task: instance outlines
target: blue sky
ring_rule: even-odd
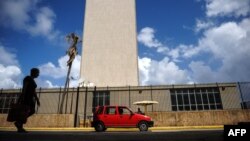
[[[250,75],[250,45],[250,0],[142,0],[136,0],[138,52],[138,56],[140,79],[140,85],[154,85],[177,84],[227,82],[249,81]],[[67,68],[66,63],[68,59],[66,51],[70,44],[66,42],[65,37],[68,33],[75,32],[78,36],[82,37],[83,32],[85,0],[1,0],[0,6],[0,88],[21,88],[23,77],[29,73],[30,68],[35,67],[40,68],[41,72],[40,77],[36,79],[39,86],[48,88],[64,86]],[[73,64],[71,86],[77,86],[79,82],[79,76],[82,44],[78,44],[79,53]]]

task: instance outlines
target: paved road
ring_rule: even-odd
[[[79,131],[32,131],[28,133],[23,134],[12,131],[0,131],[0,141],[223,141],[223,130],[204,130],[200,131],[197,130],[193,131],[162,131],[140,132],[134,131],[106,132],[96,133],[98,132],[86,131],[85,132]]]

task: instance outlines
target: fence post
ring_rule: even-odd
[[[152,85],[150,85],[150,89],[151,101],[153,101],[152,89]],[[152,103],[152,109],[151,109],[153,113],[154,109],[153,111],[154,108]]]
[[[41,86],[39,89],[38,96],[39,101],[40,100],[41,90]],[[36,115],[38,112],[39,106],[35,107],[37,108],[36,111]]]
[[[77,94],[76,103],[75,112],[74,123],[74,127],[76,127],[77,123],[78,109],[79,93],[79,87],[77,87]]]
[[[4,105],[0,105],[1,106],[3,107],[0,107],[0,109],[2,109],[0,113],[3,113]],[[3,87],[0,92],[1,97],[2,97],[3,91]]]
[[[68,108],[68,98],[69,86],[69,82],[67,87],[66,94],[66,99],[65,110],[65,114],[67,114]]]
[[[61,86],[59,90],[59,94],[58,107],[58,111],[57,109],[59,115],[60,111],[60,106],[61,94]]]
[[[129,106],[131,109],[131,96],[130,89],[130,85],[128,86],[129,88]]]
[[[238,87],[241,99],[241,108],[244,109],[245,109],[245,106],[243,97],[241,89],[240,82],[237,82]]]
[[[71,98],[71,103],[70,110],[70,114],[72,114],[73,103],[74,95],[75,90],[73,86],[73,88]]]
[[[85,94],[85,98],[84,111],[84,127],[86,127],[86,119],[87,109],[86,111],[87,105],[87,96],[88,90],[88,86],[86,86]]]

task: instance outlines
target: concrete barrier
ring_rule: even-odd
[[[250,110],[216,110],[212,111],[193,111],[173,112],[149,112],[148,115],[152,117],[155,122],[155,126],[159,127],[164,126],[200,126],[217,125],[236,124],[239,122],[250,122]]]
[[[74,114],[36,114],[30,117],[25,125],[25,127],[59,127],[74,127]],[[0,114],[0,127],[14,127],[14,126],[13,122],[8,122],[6,121],[7,117],[7,114]]]
[[[236,124],[240,122],[250,122],[250,110],[215,110],[213,111],[194,111],[172,112],[148,112],[148,115],[152,117],[155,123],[156,128],[157,127],[180,126],[210,126],[217,125]],[[29,118],[27,124],[26,122],[25,127],[65,127],[74,127],[74,114],[36,114]],[[8,122],[6,121],[7,117],[7,114],[0,114],[0,127],[14,127],[13,122]],[[83,124],[82,121],[81,119],[78,126],[82,127]],[[87,127],[89,127],[89,123],[86,123]]]

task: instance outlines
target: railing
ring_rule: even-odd
[[[190,111],[226,109],[227,108],[250,109],[250,82],[236,82],[238,83],[217,84],[219,83],[207,84],[179,85],[151,86],[142,86],[134,87],[130,86],[122,87],[88,87],[70,88],[68,92],[65,96],[65,100],[63,106],[63,114],[75,114],[75,121],[79,117],[85,120],[92,115],[95,106],[102,105],[122,105],[130,107],[133,111],[137,110],[138,106],[133,104],[134,101],[149,100],[159,101],[159,103],[148,107],[148,112],[157,112],[180,111]],[[42,114],[59,114],[59,111],[62,98],[64,94],[62,88],[46,89],[41,88],[36,90],[42,106],[35,108],[37,108],[36,112]],[[6,90],[0,89],[0,114],[8,113],[11,103],[16,102],[18,97],[21,93],[21,89]],[[218,90],[220,95],[232,94],[240,99],[235,104],[234,98],[222,98],[222,107],[218,108],[218,103],[214,103],[211,101],[216,101],[216,90]],[[237,104],[242,106],[229,106],[232,105],[237,105]],[[143,107],[141,107],[142,111]]]

